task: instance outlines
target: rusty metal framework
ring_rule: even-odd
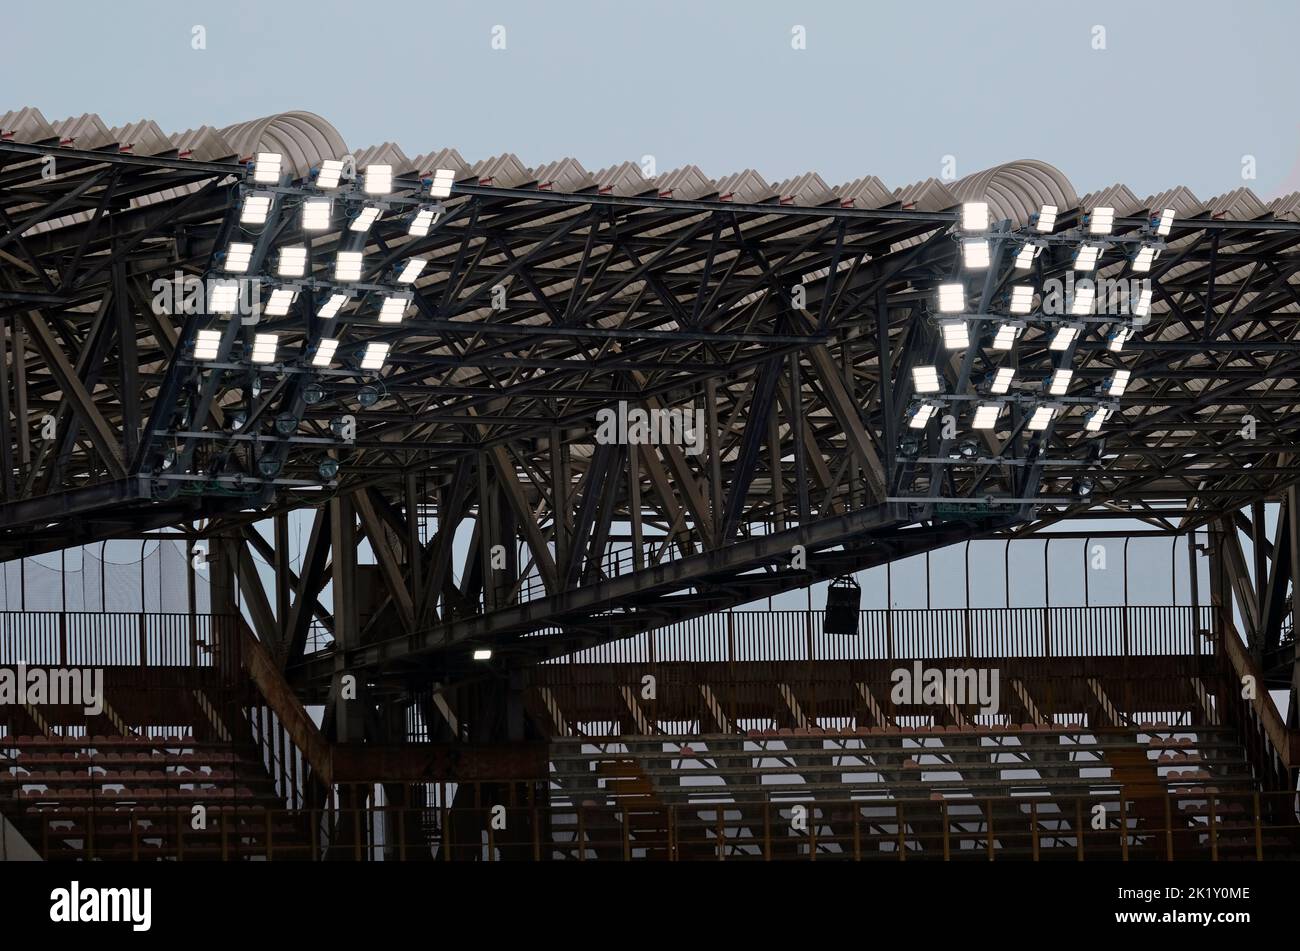
[[[1296,460],[1300,354],[1300,223],[1268,214],[1244,221],[1207,211],[1177,219],[1150,271],[1151,318],[1120,351],[1108,346],[1108,321],[1087,322],[1067,352],[1076,387],[1047,431],[1030,433],[1024,415],[1046,397],[1027,390],[1007,426],[980,437],[968,419],[999,365],[1037,382],[1060,365],[1051,321],[1029,321],[1010,357],[991,348],[990,320],[1019,280],[1008,257],[1033,234],[1025,222],[995,222],[1007,245],[969,291],[973,341],[957,354],[942,349],[935,290],[961,274],[960,208],[794,204],[555,189],[544,182],[508,188],[462,174],[442,200],[429,199],[428,169],[399,169],[392,194],[370,198],[354,183],[333,194],[328,228],[304,232],[301,204],[325,195],[308,174],[258,186],[246,160],[0,140],[0,557],[16,558],[108,538],[183,538],[212,578],[212,612],[232,629],[186,649],[237,652],[245,686],[211,707],[269,704],[302,760],[291,772],[325,786],[389,775],[395,803],[414,776],[402,754],[381,768],[347,743],[411,745],[410,710],[430,741],[471,746],[556,739],[573,727],[554,713],[570,702],[612,709],[621,734],[656,719],[614,688],[640,672],[591,668],[592,696],[545,663],[963,540],[1031,535],[1070,518],[1115,519],[1203,542],[1215,565],[1207,603],[1237,615],[1247,647],[1237,658],[1219,636],[1218,674],[1256,671],[1267,686],[1292,691],[1287,724],[1250,708],[1237,717],[1256,787],[1280,788],[1293,778],[1298,680],[1294,643],[1300,558]],[[185,283],[228,279],[230,243],[248,241],[256,294],[291,286],[296,304],[254,322],[168,303]],[[699,412],[698,445],[597,439],[602,412]],[[710,730],[736,725],[723,700],[733,675],[691,666],[668,721],[722,717]],[[914,367],[935,364],[962,436],[909,432]],[[361,251],[365,266],[340,314],[320,318],[338,251]],[[1073,278],[1072,247],[1048,241],[1031,266],[1034,287]],[[1132,379],[1099,433],[1084,426],[1098,387],[1118,369]],[[1146,240],[1160,206],[1116,217],[1114,247]],[[755,817],[717,812],[703,846],[727,853],[728,827],[756,835]],[[836,716],[861,718],[859,682],[835,671]],[[362,799],[342,801],[334,832],[360,849]],[[305,249],[306,275],[285,281],[274,265],[284,247]],[[794,730],[816,703],[792,686],[784,699]],[[144,620],[123,634],[142,659],[157,656]],[[411,294],[400,325],[378,319],[383,297]],[[1082,234],[1088,207],[1060,208],[1057,231]],[[240,222],[249,195],[272,198],[265,222]],[[359,677],[364,713],[339,702],[345,676]],[[310,363],[323,338],[338,340],[338,359],[321,368]],[[1131,257],[1119,253],[1097,275],[1132,278]],[[262,333],[277,334],[274,360],[249,358]],[[217,359],[195,353],[199,332],[218,330]],[[427,208],[438,216],[427,236],[411,234],[412,215]],[[860,821],[834,806],[841,848]],[[310,702],[326,704],[323,739],[302,711]],[[390,345],[378,369],[357,360],[370,343]],[[307,529],[300,564],[289,559],[291,525]],[[366,203],[383,207],[368,230],[349,227]],[[427,262],[409,288],[396,277],[410,259]],[[1184,848],[1187,830],[1164,824],[1166,846]],[[1201,696],[1182,683],[1175,705],[1194,710]],[[564,822],[613,821],[584,814],[579,800]],[[479,810],[464,800],[409,807]],[[309,849],[312,823],[287,831]],[[923,833],[949,849],[948,826]],[[1072,701],[1096,714],[1096,694]],[[1250,810],[1257,829],[1276,812]],[[363,539],[375,563],[357,563]]]
[[[312,551],[302,578],[281,578],[299,597],[271,640],[292,667],[313,612],[362,665],[418,664],[471,642],[541,655],[745,601],[963,537],[1028,529],[1081,513],[1138,518],[1163,527],[1193,527],[1282,492],[1293,478],[1296,338],[1295,221],[1180,219],[1150,277],[1155,303],[1150,323],[1122,354],[1108,351],[1101,326],[1087,328],[1076,346],[1077,379],[1099,382],[1117,366],[1132,370],[1133,382],[1099,437],[1084,430],[1082,411],[1060,417],[1039,451],[1015,434],[972,460],[919,466],[899,453],[912,367],[935,356],[932,290],[957,272],[956,210],[792,206],[507,188],[460,180],[430,235],[411,239],[402,207],[390,208],[359,244],[338,215],[326,233],[303,235],[293,210],[311,186],[287,183],[257,239],[254,269],[284,245],[305,245],[318,275],[341,247],[363,247],[370,280],[415,255],[429,262],[413,290],[416,313],[397,329],[379,325],[363,306],[337,322],[342,348],[381,339],[394,346],[378,377],[345,368],[321,377],[317,403],[304,403],[302,367],[281,360],[265,372],[207,371],[188,355],[196,331],[214,317],[159,313],[155,281],[217,275],[251,177],[244,164],[1,142],[4,237],[3,498],[0,526],[10,556],[166,526],[192,536],[196,519],[237,548],[266,547],[249,524],[269,514],[315,506]],[[330,542],[349,541],[360,529],[380,558],[387,606],[362,630],[307,603],[324,584]],[[705,446],[697,456],[674,446],[598,445],[592,437],[598,412],[622,402],[638,408],[699,407],[706,416]],[[322,336],[309,286],[303,312],[230,332],[279,331],[282,351]],[[1022,378],[1051,367],[1050,328],[1029,328],[1014,355]],[[973,395],[993,353],[980,344],[948,383]],[[1049,244],[1034,264],[1037,284],[1069,272],[1070,254]],[[171,459],[194,460],[179,432],[203,443],[189,483],[166,483]],[[258,477],[256,462],[269,445],[285,460],[281,485]],[[329,424],[343,413],[356,418],[356,443],[340,448]],[[423,184],[400,178],[391,202],[414,201]],[[810,551],[806,570],[781,569],[795,544]],[[1116,220],[1118,235],[1150,227],[1142,215]],[[322,454],[338,457],[337,478],[316,475]],[[1084,209],[1062,209],[1058,230],[1080,223]],[[472,522],[472,543],[452,546],[454,532]],[[1093,485],[1087,500],[1068,491],[1083,476]],[[988,285],[1004,291],[1013,277],[993,270]],[[492,545],[503,545],[507,565],[492,567]],[[287,438],[273,427],[287,413],[294,428]],[[129,198],[146,194],[161,199],[127,208]],[[73,223],[40,229],[62,214]]]

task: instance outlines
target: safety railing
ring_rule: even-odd
[[[232,616],[195,613],[0,611],[0,663],[57,666],[149,666],[214,667],[223,665],[222,644],[231,643],[236,619]]]
[[[703,616],[567,655],[548,664],[789,661],[1007,657],[1085,657],[1213,654],[1215,611],[1209,607],[1172,606],[1168,607],[1049,607],[862,610],[857,637],[824,632],[824,610],[735,611]]]
[[[46,859],[173,859],[510,861],[1036,861],[1048,859],[1126,861],[1258,861],[1300,858],[1300,806],[1295,792],[1189,793],[1136,798],[1117,795],[901,800],[854,800],[764,801],[654,806],[637,799],[565,806],[547,804],[442,808],[389,806],[335,809],[331,840],[322,839],[324,811],[250,809],[212,805],[205,828],[194,829],[189,810],[121,810],[110,816],[91,817],[69,834],[67,816],[42,816],[36,839]]]

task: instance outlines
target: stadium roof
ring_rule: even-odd
[[[588,172],[576,157],[563,157],[531,168],[512,152],[468,162],[452,147],[410,157],[392,141],[351,150],[328,120],[307,112],[285,112],[218,129],[209,125],[167,134],[151,119],[111,128],[95,113],[49,121],[33,106],[0,115],[0,137],[19,143],[57,142],[83,150],[112,148],[142,156],[181,154],[195,161],[218,161],[268,151],[281,153],[294,177],[305,177],[324,160],[354,154],[358,167],[373,163],[391,164],[396,175],[417,175],[438,168],[453,168],[458,180],[505,188],[535,187],[569,194],[593,190],[616,196],[653,196],[683,200],[718,199],[740,203],[766,203],[816,207],[832,204],[866,210],[900,206],[922,211],[944,211],[967,201],[987,201],[993,214],[1022,227],[1042,204],[1054,204],[1063,210],[1107,204],[1121,217],[1173,207],[1181,220],[1201,216],[1245,220],[1271,216],[1300,222],[1300,191],[1266,201],[1244,186],[1203,201],[1180,184],[1142,200],[1121,183],[1081,196],[1062,172],[1042,160],[1026,159],[1002,164],[947,183],[932,177],[892,188],[871,174],[831,187],[815,170],[778,182],[769,182],[750,168],[712,180],[693,164],[646,178],[640,165],[631,161]],[[47,222],[35,230],[58,226]]]
[[[646,179],[635,162],[590,172],[568,157],[531,169],[511,153],[470,162],[450,148],[410,158],[392,142],[352,151],[327,121],[303,111],[167,135],[150,120],[112,129],[94,114],[51,122],[29,107],[0,116],[0,208],[7,277],[0,289],[0,317],[20,314],[33,323],[29,343],[44,359],[24,367],[31,403],[82,416],[63,441],[56,466],[37,462],[24,484],[7,487],[10,527],[40,522],[50,510],[32,498],[121,480],[152,468],[135,435],[171,369],[177,331],[147,311],[148,282],[177,273],[206,274],[229,224],[243,161],[259,151],[279,151],[293,177],[305,177],[325,159],[355,154],[358,166],[384,162],[406,181],[438,168],[453,168],[458,182],[438,229],[421,239],[383,218],[367,237],[366,256],[378,269],[415,253],[431,262],[416,286],[423,311],[399,331],[350,324],[355,339],[395,341],[380,403],[356,411],[363,432],[340,478],[382,484],[414,469],[451,475],[458,454],[509,445],[527,493],[539,492],[548,439],[590,429],[596,409],[621,397],[677,401],[713,382],[725,436],[720,455],[724,469],[739,465],[763,442],[744,438],[763,366],[802,350],[804,439],[814,469],[814,506],[832,511],[864,480],[882,498],[890,475],[907,370],[931,339],[917,332],[935,285],[952,272],[956,246],[948,236],[962,202],[979,200],[1020,228],[1042,204],[1057,204],[1065,228],[1097,204],[1114,206],[1117,228],[1139,229],[1164,207],[1179,215],[1168,250],[1151,276],[1157,288],[1150,326],[1124,355],[1109,354],[1103,339],[1082,339],[1076,380],[1097,381],[1121,366],[1134,372],[1121,414],[1106,425],[1108,463],[1090,502],[1124,509],[1164,503],[1184,514],[1218,496],[1222,505],[1267,494],[1286,481],[1295,434],[1300,193],[1266,203],[1244,187],[1204,201],[1180,186],[1140,199],[1122,184],[1080,197],[1062,173],[1040,160],[1013,161],[946,184],[932,178],[892,189],[871,175],[832,187],[814,172],[773,184],[751,169],[713,180],[691,165]],[[945,496],[1022,495],[1026,484],[1010,461],[956,475]],[[1062,419],[1053,432],[1054,453],[1097,463],[1080,412]],[[101,318],[118,297],[137,315],[135,339],[118,348]],[[1045,338],[1027,334],[1017,356],[1026,375],[1050,364]],[[739,512],[765,512],[766,474],[758,473]],[[808,285],[807,309],[795,314],[779,298],[793,284]],[[1246,444],[1234,435],[1248,412],[1260,416],[1261,437]],[[794,453],[797,434],[784,404],[775,435]],[[510,310],[494,313],[488,291],[502,282],[511,287]],[[302,420],[313,435],[328,434],[328,403]],[[765,395],[789,405],[789,364]],[[1065,275],[1069,261],[1044,263],[1039,278]],[[595,451],[580,438],[571,447],[579,466]],[[328,253],[343,237],[312,238],[316,253]],[[1063,514],[1088,505],[1057,501],[1041,510]],[[94,363],[83,395],[69,379]],[[883,398],[882,374],[893,377],[896,403]],[[292,321],[281,327],[287,344],[305,331]],[[1102,266],[1100,276],[1126,274],[1123,260]],[[18,432],[9,439],[20,456],[33,451]],[[25,531],[16,545],[51,546]],[[53,177],[45,176],[41,156],[58,158]],[[155,517],[181,516],[155,505]],[[108,264],[126,260],[124,276]]]

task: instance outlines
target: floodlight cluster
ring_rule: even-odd
[[[1148,281],[1127,302],[1127,314],[1113,321],[1100,316],[1097,286],[1092,280],[1080,280],[1068,293],[1065,318],[1053,318],[1035,309],[1039,290],[1034,282],[1015,281],[1001,293],[1002,313],[972,313],[968,303],[977,295],[964,278],[940,283],[935,294],[936,325],[942,351],[961,351],[980,345],[1005,354],[1014,350],[1028,322],[1047,326],[1043,340],[1049,353],[1062,355],[1040,387],[1018,383],[1014,366],[999,366],[985,378],[982,393],[1029,403],[1026,427],[1034,433],[1045,431],[1065,408],[1065,403],[1049,402],[1052,397],[1080,402],[1069,396],[1076,374],[1069,361],[1091,322],[1103,325],[1099,330],[1109,352],[1121,352],[1150,313],[1154,294]],[[965,202],[955,232],[960,248],[960,268],[980,283],[997,256],[997,242],[1009,242],[1012,275],[1030,271],[1053,243],[1067,246],[1069,266],[1076,272],[1093,273],[1110,261],[1127,265],[1131,274],[1150,274],[1177,219],[1174,209],[1164,209],[1136,228],[1131,220],[1118,217],[1114,206],[1100,205],[1083,210],[1072,226],[1057,232],[1062,209],[1047,203],[1029,216],[1028,228],[1007,232],[1005,223],[995,227],[988,202]],[[942,395],[942,374],[936,365],[912,367],[912,389],[918,398],[906,409],[908,427],[922,430],[946,402],[970,397]],[[1003,400],[976,401],[972,416],[972,429],[996,430],[1003,416]],[[1115,400],[1123,395],[1132,376],[1129,370],[1115,370],[1094,392],[1099,399]],[[1095,434],[1116,411],[1116,403],[1102,403],[1085,411],[1085,430]],[[1013,387],[1043,394],[1040,398],[1010,395]]]

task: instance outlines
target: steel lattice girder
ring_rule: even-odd
[[[1152,280],[1156,303],[1151,323],[1121,355],[1087,332],[1074,351],[1077,378],[1096,382],[1117,366],[1132,370],[1134,381],[1100,442],[1069,416],[1052,427],[1047,454],[1074,467],[1024,465],[1015,439],[994,462],[925,467],[905,486],[896,449],[914,365],[934,358],[933,333],[925,316],[935,285],[955,272],[954,212],[792,207],[458,186],[440,224],[424,239],[407,239],[403,223],[381,218],[366,238],[367,280],[409,255],[430,260],[416,287],[417,314],[395,329],[343,317],[339,338],[394,342],[379,401],[363,408],[355,399],[365,377],[326,377],[327,399],[305,407],[283,378],[269,378],[255,399],[219,386],[193,441],[202,460],[248,471],[253,450],[230,438],[229,412],[269,420],[293,408],[301,439],[330,440],[330,419],[345,411],[357,419],[357,442],[342,453],[339,485],[324,491],[270,493],[250,496],[204,492],[158,501],[153,477],[177,412],[212,375],[179,358],[200,320],[177,320],[154,307],[155,281],[180,273],[202,278],[235,233],[243,166],[0,143],[1,239],[0,542],[9,556],[210,518],[212,533],[238,532],[266,514],[365,492],[362,531],[389,534],[385,579],[398,594],[408,633],[442,631],[415,652],[469,636],[447,627],[477,614],[484,599],[508,609],[535,578],[602,584],[611,547],[635,541],[637,569],[730,548],[756,536],[880,509],[894,528],[937,520],[932,503],[886,506],[886,496],[979,500],[1039,495],[1018,514],[1049,522],[1077,513],[1198,525],[1295,483],[1298,224],[1285,221],[1180,220]],[[698,457],[664,445],[600,453],[592,438],[597,411],[622,401],[645,408],[707,404],[711,434]],[[258,252],[306,242],[312,263],[327,260],[345,237],[338,229],[306,240],[286,217]],[[460,553],[441,530],[425,543],[414,525],[433,515],[440,527],[472,519],[477,540]],[[1026,376],[1049,366],[1045,334],[1026,333],[1016,352]],[[264,321],[289,348],[320,329],[312,317]],[[966,537],[1011,524],[976,506],[955,525]],[[483,565],[492,538],[515,553],[504,581]],[[313,479],[317,455],[287,450],[285,475]],[[1065,481],[1084,472],[1096,483],[1087,503],[1063,498]],[[1069,260],[1045,253],[1036,265],[1035,283],[1065,275]],[[314,612],[296,605],[285,657],[301,651],[302,619]],[[58,155],[60,177],[46,182],[38,157]],[[320,588],[305,570],[297,595],[313,602]],[[741,581],[723,601],[772,588]],[[490,640],[519,630],[503,621],[482,631]],[[46,415],[56,418],[52,441],[36,436]],[[126,207],[131,197],[168,193],[145,207]],[[492,308],[493,288],[505,285],[506,309]],[[983,350],[973,355],[972,379],[989,363]],[[1254,439],[1243,434],[1243,416],[1255,417]],[[41,224],[70,214],[76,220],[42,230]]]

